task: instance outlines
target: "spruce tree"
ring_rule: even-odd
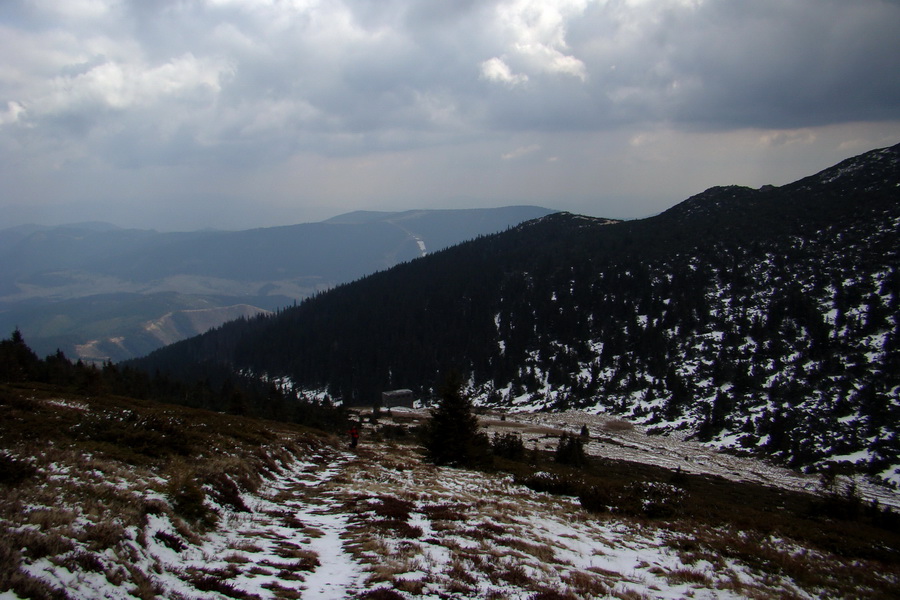
[[[554,460],[558,463],[573,466],[580,466],[585,464],[587,460],[584,450],[584,443],[583,438],[565,433],[560,437]]]
[[[26,344],[20,331],[17,327],[9,339],[0,341],[0,380],[7,383],[25,381],[35,376],[40,365],[40,361],[37,356]]]
[[[452,372],[440,389],[440,400],[438,406],[432,410],[430,419],[423,428],[422,440],[428,459],[436,465],[463,466],[474,466],[486,463],[489,459],[489,444],[487,436],[479,431],[477,418],[472,412],[471,400],[462,393],[462,380],[458,374]]]

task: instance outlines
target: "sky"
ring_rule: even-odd
[[[713,185],[783,185],[862,152],[900,143],[900,0],[2,0],[0,12],[0,228],[26,223],[55,224],[93,220],[166,231],[209,228],[242,229],[316,221],[349,211],[495,207],[525,203],[600,217],[639,218],[656,214]]]

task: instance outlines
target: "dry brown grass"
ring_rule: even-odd
[[[544,564],[558,562],[553,548],[546,544],[537,544],[526,541],[519,537],[504,537],[497,540],[498,543],[510,548],[521,552],[525,555],[529,555],[533,557]]]
[[[400,578],[395,578],[392,583],[395,589],[414,596],[418,596],[423,594],[426,584],[426,582],[419,580]]]
[[[702,560],[722,567],[726,559],[736,561],[759,575],[761,580],[771,582],[767,589],[779,587],[782,580],[786,579],[807,590],[825,590],[830,597],[852,597],[864,589],[867,598],[892,598],[900,587],[900,575],[882,563],[863,560],[848,560],[798,547],[764,535],[727,529],[703,529],[687,532],[670,540],[668,545],[678,550],[683,564],[694,564]],[[753,590],[755,585],[724,582],[722,586]],[[796,596],[792,590],[783,590],[779,593],[785,598]],[[703,581],[706,586],[711,581]]]
[[[57,507],[40,508],[29,511],[25,516],[24,522],[27,524],[35,525],[42,531],[46,531],[69,525],[77,518],[74,512],[70,510]]]
[[[134,566],[143,560],[141,550],[152,538],[177,553],[200,542],[202,528],[214,525],[213,503],[233,511],[244,509],[242,495],[258,490],[263,473],[278,472],[298,456],[322,446],[321,436],[307,436],[302,429],[116,397],[98,396],[59,400],[58,392],[47,392],[48,386],[17,388],[0,384],[0,406],[4,412],[0,427],[0,588],[15,590],[20,597],[64,598],[66,594],[23,573],[23,562],[44,558],[74,573],[102,573],[111,585],[120,586],[137,598],[158,598],[162,592],[153,578]],[[162,516],[174,526],[175,532],[145,530],[150,515]],[[277,568],[311,568],[310,556],[297,556]],[[234,566],[243,567],[247,559],[237,551],[226,557]],[[241,596],[225,586],[221,593]],[[137,531],[136,545],[124,543],[133,537]],[[200,586],[209,584],[200,573]],[[258,544],[245,549],[260,550]]]
[[[676,585],[685,584],[697,584],[706,587],[712,586],[713,581],[708,574],[697,569],[687,568],[682,568],[664,573],[665,579],[671,583]]]
[[[318,478],[314,466],[272,496],[286,508],[268,515],[241,513],[244,495],[259,492],[263,474],[281,473],[294,456],[315,449],[324,465],[340,451],[323,449],[321,440],[288,439],[249,421],[216,425],[221,416],[212,415],[204,426],[152,406],[159,419],[137,419],[119,431],[139,441],[153,440],[153,428],[188,433],[176,452],[165,455],[149,447],[121,448],[97,427],[114,424],[110,414],[75,429],[77,436],[64,433],[85,418],[84,411],[64,411],[59,443],[51,446],[17,438],[12,445],[14,469],[34,469],[30,477],[0,489],[0,581],[22,597],[64,597],[22,574],[21,563],[40,557],[73,571],[98,573],[139,597],[154,597],[154,566],[145,573],[124,567],[142,562],[141,548],[153,539],[178,553],[199,541],[205,527],[203,516],[216,506],[228,509],[219,524],[248,531],[247,538],[206,559],[222,567],[183,575],[202,595],[241,598],[243,593],[230,583],[239,574],[278,577],[282,582],[267,587],[276,598],[298,599],[301,583],[318,563],[318,556],[303,544],[278,543],[282,524],[311,539],[326,533],[309,526],[286,507],[301,502],[321,505],[326,497],[340,497],[348,525],[342,536],[346,548],[367,570],[368,586],[383,586],[363,596],[393,598],[429,594],[554,600],[609,597],[630,600],[653,597],[654,586],[686,586],[687,592],[723,590],[749,598],[795,598],[799,594],[838,597],[893,598],[900,584],[897,562],[875,560],[897,549],[870,543],[875,556],[867,556],[862,534],[847,548],[840,547],[845,529],[814,519],[792,521],[777,511],[738,511],[739,500],[752,507],[768,498],[766,490],[754,489],[746,501],[738,484],[698,478],[678,482],[690,495],[664,525],[669,553],[676,553],[682,565],[657,569],[645,562],[627,574],[599,568],[574,568],[571,548],[584,543],[589,530],[593,557],[611,556],[607,565],[614,564],[617,548],[657,537],[663,525],[646,517],[600,516],[579,509],[574,500],[538,493],[513,485],[509,476],[437,469],[421,462],[414,447],[395,442],[361,449],[338,475],[312,489],[305,484]],[[528,475],[543,469],[565,478],[568,486],[605,483],[618,494],[644,488],[629,488],[633,481],[668,481],[672,474],[641,466],[599,462],[583,470],[565,470],[547,461],[537,466],[521,463],[509,472]],[[142,531],[152,515],[161,517],[175,528],[139,534],[136,544],[125,543],[133,526]],[[566,540],[534,525],[566,514],[558,523],[571,528]],[[711,530],[697,514],[706,510],[720,528]],[[279,556],[254,562],[253,553],[267,553],[274,547]],[[835,538],[810,532],[817,526],[831,529]],[[798,514],[796,499],[777,499]],[[40,407],[24,400],[21,405],[40,414]],[[0,424],[0,437],[14,434]],[[615,531],[604,529],[606,521],[616,524]]]
[[[605,421],[602,426],[603,430],[610,432],[615,432],[617,433],[634,430],[634,426],[631,422],[620,419],[611,418]]]
[[[614,598],[617,598],[621,600],[652,600],[652,596],[630,588],[625,589],[612,589],[609,595]]]
[[[581,598],[591,598],[604,596],[608,594],[610,589],[604,581],[603,577],[589,572],[583,571],[573,570],[563,576],[561,580]]]

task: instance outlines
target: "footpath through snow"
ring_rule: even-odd
[[[286,482],[286,486],[280,488],[281,493],[287,493],[290,499],[283,504],[306,529],[309,533],[308,549],[315,554],[318,564],[304,581],[303,600],[326,600],[346,598],[359,589],[363,574],[361,565],[345,550],[342,535],[347,529],[348,517],[335,503],[334,493],[324,489],[341,472],[352,456],[344,454],[337,457],[325,468],[317,471],[314,464],[302,471],[301,477],[295,477]]]
[[[145,572],[159,573],[156,580],[165,591],[164,596],[177,594],[184,598],[210,598],[208,592],[218,592],[224,597],[249,598],[300,598],[304,600],[336,600],[352,597],[361,589],[364,573],[362,566],[345,550],[342,536],[346,530],[348,517],[342,510],[342,504],[334,485],[353,458],[351,454],[326,451],[288,465],[255,494],[243,497],[249,512],[222,511],[223,517],[219,527],[195,546],[171,547],[177,533],[169,519],[152,519],[144,537],[150,541],[150,555],[143,562]]]

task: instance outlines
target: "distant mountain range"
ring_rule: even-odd
[[[239,371],[357,404],[375,403],[384,389],[409,388],[426,400],[448,370],[459,371],[477,403],[520,410],[582,409],[617,413],[660,432],[680,432],[732,451],[762,453],[797,467],[864,469],[881,480],[900,482],[900,145],[855,157],[817,174],[782,187],[714,187],[653,218],[619,223],[564,213],[551,214],[507,231],[461,244],[336,288],[274,315],[235,322],[157,351],[135,365],[191,378],[213,370]]]
[[[53,227],[30,225],[0,231],[0,332],[19,328],[35,351],[42,356],[61,349],[70,357],[98,361],[127,359],[147,353],[163,345],[201,333],[228,320],[280,309],[317,293],[469,239],[497,232],[554,211],[537,207],[517,206],[493,209],[432,210],[348,213],[323,222],[231,232],[215,231],[172,233],[118,228],[109,224],[92,222]]]

